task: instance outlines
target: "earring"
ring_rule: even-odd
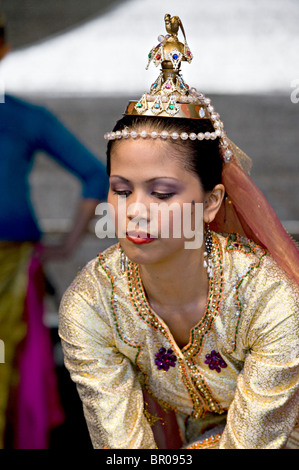
[[[121,247],[119,248],[120,254],[120,267],[122,274],[126,272],[128,263],[128,259]]]
[[[208,277],[211,278],[213,277],[213,269],[214,267],[211,255],[213,247],[213,241],[211,233],[209,226],[209,223],[207,223],[205,238],[205,249],[204,255],[205,259],[204,260],[203,265],[207,270]]]

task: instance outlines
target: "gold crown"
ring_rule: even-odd
[[[152,116],[197,119],[207,119],[212,123],[214,131],[196,134],[192,133],[188,134],[184,132],[179,135],[175,132],[169,133],[164,131],[160,134],[154,131],[149,133],[145,128],[139,131],[124,129],[122,131],[108,132],[104,136],[106,140],[115,140],[125,138],[153,138],[190,140],[212,140],[219,138],[224,161],[229,162],[233,155],[232,146],[224,131],[222,122],[219,115],[211,104],[211,100],[202,93],[197,91],[194,87],[190,88],[184,81],[180,72],[181,61],[190,62],[194,59],[187,42],[185,33],[180,17],[166,14],[164,18],[167,35],[158,37],[159,43],[149,51],[147,69],[152,61],[157,66],[161,65],[161,73],[151,86],[149,93],[144,93],[138,101],[129,101],[124,115],[141,116]],[[184,37],[184,44],[177,39],[180,28]]]
[[[130,101],[125,112],[128,115],[158,116],[163,117],[178,117],[200,119],[210,119],[213,109],[209,110],[210,102],[202,93],[198,93],[195,88],[191,88],[185,82],[180,72],[181,62],[184,61],[191,62],[193,58],[191,51],[187,43],[185,32],[181,21],[179,17],[166,14],[164,18],[167,33],[165,36],[161,35],[158,38],[159,43],[152,48],[148,55],[148,60],[147,69],[152,61],[156,66],[161,65],[161,72],[155,82],[151,85],[149,93],[144,93],[139,101]],[[182,32],[184,37],[183,43],[179,41],[178,36],[179,28]]]

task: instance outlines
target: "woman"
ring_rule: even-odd
[[[111,247],[87,265],[64,295],[60,315],[60,330],[67,366],[78,388],[94,448],[280,448],[294,445],[291,435],[298,417],[298,250],[279,224],[272,210],[242,168],[248,166],[248,158],[227,139],[220,118],[207,98],[186,86],[179,72],[180,60],[192,60],[192,54],[186,42],[180,43],[176,37],[181,22],[166,15],[168,36],[159,38],[159,44],[149,53],[149,60],[162,65],[162,72],[147,94],[138,101],[129,103],[124,117],[106,137],[109,141],[107,153],[110,183],[109,198],[120,244]],[[185,244],[198,240],[198,218],[204,225],[204,244],[196,243],[191,248]],[[260,213],[270,229],[274,244],[263,228]],[[162,201],[165,212],[154,211]],[[281,255],[281,247],[288,248],[288,255]],[[178,223],[182,229],[179,237],[176,232]]]
[[[5,102],[0,105],[0,184],[1,188],[0,213],[0,339],[4,344],[4,362],[0,364],[0,448],[47,448],[49,444],[49,434],[52,428],[62,423],[64,418],[58,394],[50,333],[43,323],[43,294],[45,289],[42,263],[52,259],[60,259],[71,255],[78,246],[99,202],[106,199],[108,182],[104,165],[79,142],[76,137],[47,110],[6,94]],[[58,246],[50,246],[43,244],[43,236],[30,198],[30,175],[34,164],[35,154],[41,151],[46,153],[80,180],[82,184],[82,196],[79,201],[73,224],[69,232]],[[5,22],[0,13],[0,61],[10,51],[6,40]]]

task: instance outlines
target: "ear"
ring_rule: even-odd
[[[225,193],[225,189],[223,185],[221,184],[217,184],[213,189],[213,190],[207,193],[204,202],[203,215],[203,219],[205,223],[211,223],[214,219],[222,203]]]

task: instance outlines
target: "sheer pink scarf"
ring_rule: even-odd
[[[284,228],[273,209],[267,201],[263,194],[252,180],[248,174],[251,164],[250,159],[234,144],[230,142],[234,155],[231,161],[224,164],[222,175],[222,180],[228,197],[224,201],[216,218],[210,226],[214,231],[219,232],[231,233],[236,232],[251,239],[268,250],[278,265],[294,280],[299,284],[299,252],[298,248]]]

